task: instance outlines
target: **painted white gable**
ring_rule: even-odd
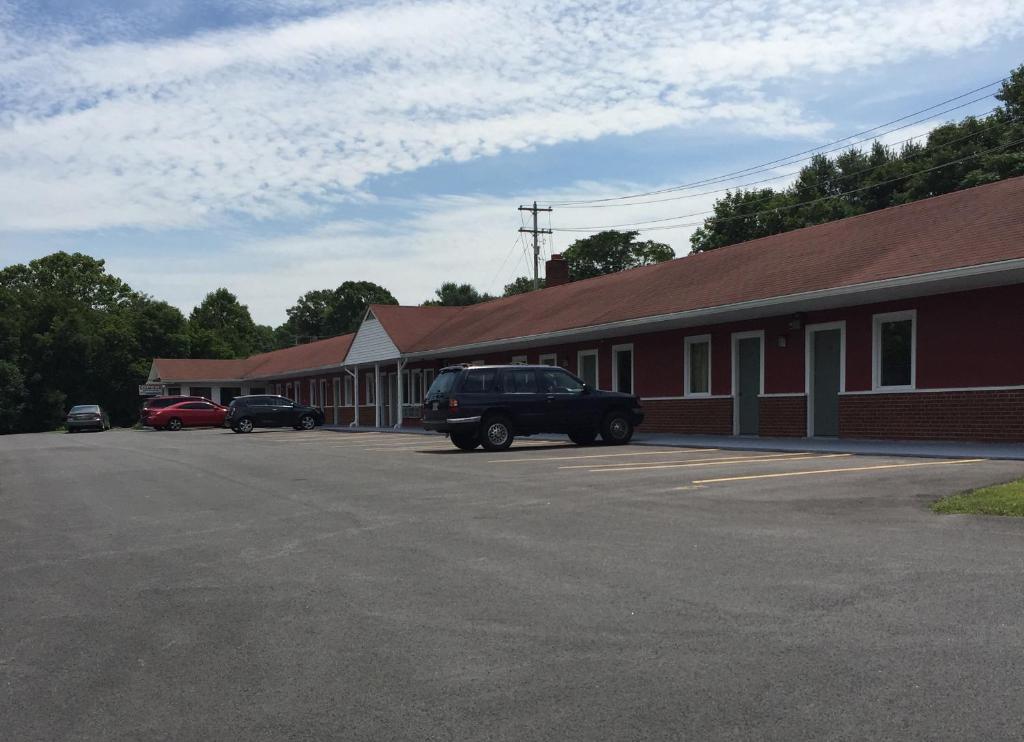
[[[381,324],[374,316],[372,312],[368,312],[357,332],[345,360],[345,365],[371,363],[383,361],[393,361],[399,357],[400,352]]]

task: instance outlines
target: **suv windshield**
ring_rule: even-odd
[[[451,390],[458,376],[458,369],[442,371],[434,380],[427,392],[427,397],[447,395]]]

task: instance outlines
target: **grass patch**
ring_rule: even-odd
[[[975,514],[1017,516],[1024,516],[1024,479],[1011,482],[985,487],[971,491],[946,497],[931,505],[934,512],[944,514]]]

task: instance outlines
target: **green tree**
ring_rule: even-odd
[[[579,280],[616,272],[672,259],[675,255],[671,247],[665,244],[652,241],[636,241],[639,232],[609,230],[598,233],[576,241],[563,252],[563,256],[567,262],[572,280]]]
[[[220,288],[207,294],[203,301],[191,311],[188,324],[191,358],[242,358],[260,350],[260,340],[256,325],[252,319],[247,306],[241,304],[235,295],[225,288]]]
[[[691,237],[692,252],[699,252],[821,223],[1024,174],[1024,64],[1010,73],[996,95],[1002,105],[983,120],[972,116],[934,128],[923,143],[906,143],[898,152],[875,141],[868,152],[851,148],[832,159],[818,154],[801,170],[792,186],[779,190],[769,188],[732,191],[714,203],[713,213]]]
[[[293,306],[286,310],[288,320],[273,331],[273,340],[275,347],[285,347],[314,338],[330,337],[356,331],[367,309],[372,304],[397,304],[395,297],[386,289],[372,282],[364,281],[346,281],[335,289],[313,290],[301,296]]]
[[[519,294],[528,293],[534,290],[534,283],[532,277],[525,276],[521,276],[504,286],[503,296],[507,297]],[[545,288],[545,278],[540,278],[538,284],[538,288]]]
[[[444,282],[435,292],[435,298],[424,301],[423,306],[466,306],[492,300],[494,298],[488,294],[480,292],[469,283],[459,284],[452,282]]]

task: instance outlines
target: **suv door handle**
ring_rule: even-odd
[[[555,395],[553,394],[547,394],[546,397],[548,401],[554,401],[555,399]]]

